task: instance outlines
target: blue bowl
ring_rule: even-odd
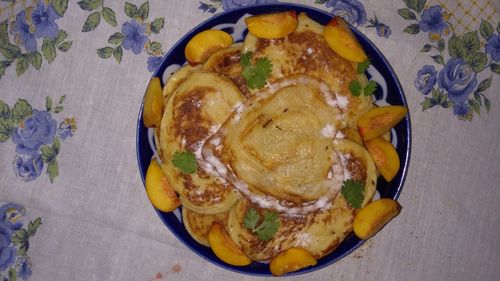
[[[248,31],[241,27],[246,14],[254,15],[278,11],[294,10],[298,12],[303,12],[316,21],[324,25],[330,21],[333,16],[326,12],[306,6],[293,4],[277,3],[250,6],[221,13],[205,21],[193,29],[180,39],[164,57],[158,69],[154,72],[153,76],[162,78],[169,75],[165,71],[170,72],[174,69],[168,67],[174,65],[180,66],[186,63],[184,55],[184,49],[189,40],[195,35],[201,31],[213,28],[224,30],[232,34],[236,42],[241,41]],[[387,60],[369,39],[353,27],[355,34],[372,62],[367,74],[368,77],[376,81],[379,85],[375,94],[377,104],[382,105],[390,104],[408,106],[401,86],[396,75]],[[258,276],[271,276],[268,264],[256,262],[244,267],[238,267],[227,264],[215,256],[211,249],[198,243],[188,234],[182,222],[179,210],[169,213],[162,212],[157,210],[158,215],[174,235],[190,249],[208,261],[225,269],[240,273]],[[392,131],[392,141],[395,146],[401,161],[401,167],[395,178],[389,183],[379,176],[377,190],[382,198],[390,198],[397,199],[402,189],[409,165],[411,145],[411,128],[409,114]],[[136,141],[138,166],[144,183],[147,169],[153,155],[154,144],[152,144],[151,134],[142,122],[143,114],[143,104],[141,104],[137,122],[137,134]],[[329,265],[348,255],[361,245],[363,241],[351,234],[330,254],[318,260],[317,265],[288,274],[295,275],[314,271]]]

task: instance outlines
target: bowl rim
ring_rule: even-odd
[[[206,26],[220,18],[242,16],[246,13],[253,14],[251,10],[262,8],[271,8],[270,12],[289,9],[299,9],[321,14],[325,16],[333,18],[335,15],[323,10],[303,4],[287,3],[277,2],[252,5],[232,9],[218,13],[205,20],[191,29],[179,39],[176,42],[163,56],[161,63],[153,73],[151,78],[157,77],[161,80],[166,67],[165,62],[172,54],[187,38],[192,37],[199,32],[206,29]],[[238,267],[232,266],[220,260],[216,261],[204,255],[196,249],[167,222],[160,211],[150,204],[156,212],[163,223],[175,237],[191,251],[205,260],[221,268],[234,272],[251,276],[268,277],[273,276],[267,272],[253,272],[241,270],[247,267]],[[356,36],[361,38],[368,43],[387,69],[390,77],[385,77],[386,80],[393,80],[398,94],[404,106],[408,108],[407,100],[400,82],[394,70],[388,60],[372,41],[356,28],[349,24]],[[402,121],[407,126],[404,135],[408,138],[404,141],[407,148],[404,153],[405,159],[401,166],[401,179],[394,194],[393,199],[398,199],[402,191],[408,173],[411,155],[412,142],[411,121],[410,112],[408,112],[406,118]],[[144,189],[145,187],[145,178],[147,169],[142,169],[142,164],[141,155],[144,148],[141,145],[141,131],[146,129],[142,122],[144,103],[144,96],[142,97],[137,118],[136,133],[136,152],[137,162]],[[286,274],[285,276],[290,276],[299,275],[316,271],[331,265],[347,256],[360,247],[365,241],[359,239],[356,243],[337,257],[332,259],[327,262]],[[333,252],[322,258],[322,259],[332,254]]]

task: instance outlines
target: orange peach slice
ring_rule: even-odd
[[[174,190],[170,187],[164,174],[161,168],[155,159],[153,159],[150,164],[147,170],[146,177],[146,192],[149,199],[155,208],[165,212],[169,212],[174,210],[180,206],[180,202]]]
[[[364,143],[369,153],[372,157],[374,161],[376,166],[386,181],[390,182],[395,176],[399,170],[400,166],[400,160],[398,155],[395,149],[391,143],[387,141],[380,137],[371,140]]]
[[[382,135],[388,131],[402,120],[406,115],[408,111],[406,107],[402,106],[384,106],[380,107],[376,107],[367,112],[361,116],[357,123],[358,129],[362,137],[365,141],[373,139]]]
[[[353,224],[354,233],[361,239],[365,240],[369,238],[379,231],[379,230],[393,218],[398,215],[401,209],[401,205],[396,201],[391,199],[384,198],[372,202],[367,205],[359,210],[354,219]]]
[[[297,27],[298,23],[297,19],[297,15],[295,11],[287,11],[283,12],[264,14],[249,17],[245,19],[246,24],[250,33],[259,38],[268,39],[274,39],[281,38],[285,37],[294,31]]]
[[[163,105],[162,88],[159,77],[155,77],[150,80],[147,88],[144,99],[143,118],[144,125],[149,128],[154,127],[159,128],[163,112]]]
[[[189,64],[193,66],[197,64],[204,63],[209,57],[209,56],[217,51],[228,47],[233,44],[233,39],[231,35],[226,32],[219,30],[205,30],[195,35],[188,43],[185,48],[185,57]]]
[[[331,49],[339,55],[347,60],[359,63],[366,61],[368,58],[361,45],[348,25],[341,17],[335,17],[325,26],[324,30],[323,35]]]
[[[289,248],[273,258],[270,263],[270,270],[272,274],[276,276],[280,276],[287,273],[296,271],[309,266],[313,266],[317,264],[316,260],[307,250],[300,248]]]
[[[211,247],[215,255],[223,261],[231,265],[238,266],[244,266],[248,265],[252,262],[250,258],[243,252],[229,236],[225,229],[223,225],[219,223],[214,223],[210,228],[208,235],[208,240]]]

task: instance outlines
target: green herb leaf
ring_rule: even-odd
[[[364,185],[363,183],[359,181],[349,180],[345,180],[342,186],[341,193],[349,204],[354,208],[360,208],[364,198]]]
[[[248,209],[244,218],[244,223],[245,227],[253,232],[254,232],[257,226],[257,224],[260,218],[260,216],[257,212],[255,208],[251,208],[249,209]]]
[[[261,217],[255,208],[251,208],[247,210],[245,215],[244,222],[245,227],[258,237],[260,240],[265,241],[270,240],[276,233],[280,225],[279,215],[274,212],[265,211],[263,221],[258,225],[257,225],[261,218]]]
[[[377,88],[377,83],[374,81],[372,80],[371,79],[365,87],[364,86],[363,93],[366,96],[372,95],[376,90]]]
[[[452,35],[449,40],[448,43],[448,51],[450,56],[453,57],[464,57],[466,54],[466,50],[464,44],[460,38],[454,35]]]
[[[352,95],[355,96],[360,96],[362,90],[362,86],[360,82],[357,80],[352,80],[349,85],[349,89],[350,89]]]
[[[172,159],[172,162],[174,166],[181,170],[182,173],[189,174],[195,173],[198,167],[198,166],[195,155],[193,153],[189,152],[175,152],[175,153]]]
[[[251,58],[252,52],[247,52],[241,56],[240,61],[243,68],[242,76],[244,77],[248,86],[252,89],[257,89],[262,87],[266,84],[266,80],[270,73],[272,69],[272,65],[268,58],[264,57],[258,59],[253,66],[251,62]]]
[[[368,58],[367,60],[363,62],[358,64],[357,67],[357,73],[360,74],[364,74],[365,72],[368,68],[371,63],[371,62]]]

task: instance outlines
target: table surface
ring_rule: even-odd
[[[181,36],[203,21],[225,10],[266,1],[216,0],[163,1],[59,0],[1,0],[0,5],[0,280],[111,280],[200,280],[202,273],[203,280],[249,280],[258,278],[230,272],[205,261],[180,243],[158,218],[146,195],[137,166],[135,143],[137,114],[148,82],[161,58]],[[396,0],[380,1],[360,0],[295,1],[345,17],[372,41],[386,56],[399,78],[408,101],[413,133],[410,167],[399,201],[403,207],[401,214],[379,233],[350,255],[326,268],[290,279],[331,280],[497,280],[500,261],[500,100],[500,1]]]

